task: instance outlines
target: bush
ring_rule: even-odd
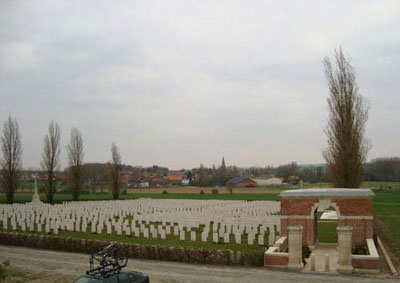
[[[218,189],[213,189],[212,192],[212,194],[218,194],[219,193]]]
[[[81,194],[89,194],[90,192],[90,187],[88,186],[82,186],[81,190]]]
[[[68,187],[70,186],[64,186],[60,191],[61,193],[66,194],[70,194],[71,192],[70,188]]]
[[[122,192],[123,195],[126,195],[127,193],[127,189],[123,189]]]
[[[45,188],[44,186],[40,185],[38,187],[38,193],[46,193]]]
[[[351,253],[358,255],[368,255],[367,247],[363,245],[359,245],[353,248],[353,252]]]
[[[247,252],[243,254],[243,265],[246,266],[263,266],[264,262],[264,252],[262,251],[253,251],[251,252]]]
[[[169,193],[165,190],[161,193],[163,194],[167,194]]]
[[[310,257],[311,253],[311,251],[309,247],[307,246],[303,246],[302,249],[302,255],[303,263],[306,264],[305,259]]]
[[[9,260],[7,260],[2,263],[0,263],[0,279],[3,280],[6,278],[6,268],[11,265],[10,264]]]
[[[181,262],[186,262],[210,264],[229,265],[263,266],[264,255],[263,251],[236,252],[236,257],[233,252],[226,250],[205,249],[201,248],[166,247],[158,245],[145,245],[117,243],[118,249],[122,251],[124,255],[136,258],[148,259],[165,260]],[[0,245],[6,245],[23,246],[27,247],[73,252],[79,252],[91,254],[103,249],[107,245],[111,242],[87,239],[65,238],[54,236],[47,236],[18,233],[10,233],[0,232]],[[0,262],[0,274],[4,274],[4,270],[10,263],[5,261],[2,265]]]
[[[202,190],[201,189],[200,194],[204,194],[204,191]]]

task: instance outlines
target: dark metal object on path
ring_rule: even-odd
[[[128,261],[128,257],[121,256],[118,252],[118,250],[112,243],[103,248],[103,250],[95,253],[90,256],[90,270],[85,273],[88,275],[100,275],[104,277],[117,273],[120,273],[121,269],[126,266]]]

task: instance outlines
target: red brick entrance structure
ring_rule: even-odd
[[[335,208],[338,216],[338,226],[350,226],[353,228],[352,239],[352,246],[363,245],[366,243],[366,239],[373,239],[373,208],[372,199],[375,195],[370,189],[300,189],[298,190],[290,190],[281,192],[280,196],[281,202],[281,228],[280,230],[281,236],[287,237],[288,234],[287,227],[299,225],[303,227],[302,237],[303,245],[315,246],[317,239],[317,211],[319,207],[326,208],[331,206]]]
[[[281,219],[280,238],[265,253],[265,266],[282,267],[293,270],[301,270],[306,267],[308,271],[323,271],[320,266],[316,269],[316,257],[320,256],[318,263],[325,262],[325,272],[334,270],[343,273],[357,272],[362,273],[379,273],[379,256],[373,240],[373,207],[372,200],[374,193],[368,189],[301,189],[281,192],[280,196],[281,202]],[[324,209],[334,207],[338,217],[338,224],[337,231],[338,235],[337,256],[333,253],[327,256],[317,252],[322,246],[318,245],[317,234],[317,214],[318,208]],[[307,262],[307,267],[303,266],[303,259],[302,246],[308,246],[313,250]],[[352,247],[362,245],[368,249],[367,255],[352,254]]]

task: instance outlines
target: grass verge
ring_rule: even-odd
[[[377,233],[386,245],[388,245],[389,249],[392,259],[398,270],[400,269],[400,191],[396,191],[392,190],[388,191],[378,190],[374,190],[376,196],[374,200],[375,225],[375,229]]]
[[[133,199],[142,198],[165,199],[189,199],[212,200],[278,200],[278,194],[171,194],[153,194],[139,193],[135,194],[124,194],[120,195],[120,199]],[[110,193],[98,194],[84,194],[80,195],[79,200],[87,201],[92,200],[112,200],[112,194]],[[28,202],[32,200],[32,195],[19,194],[15,194],[14,198],[15,202],[21,203]],[[69,194],[55,194],[54,198],[55,202],[72,201],[72,196]],[[6,198],[5,194],[0,194],[0,203],[6,203]],[[40,194],[40,198],[43,202],[46,199],[45,194]]]

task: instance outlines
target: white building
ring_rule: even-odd
[[[139,183],[138,187],[141,188],[148,188],[149,187],[149,183],[147,182],[141,182],[143,183]]]
[[[255,182],[256,180],[258,186],[282,186],[283,184],[283,182],[281,178],[275,177],[270,177],[272,178],[262,179],[255,179]]]

